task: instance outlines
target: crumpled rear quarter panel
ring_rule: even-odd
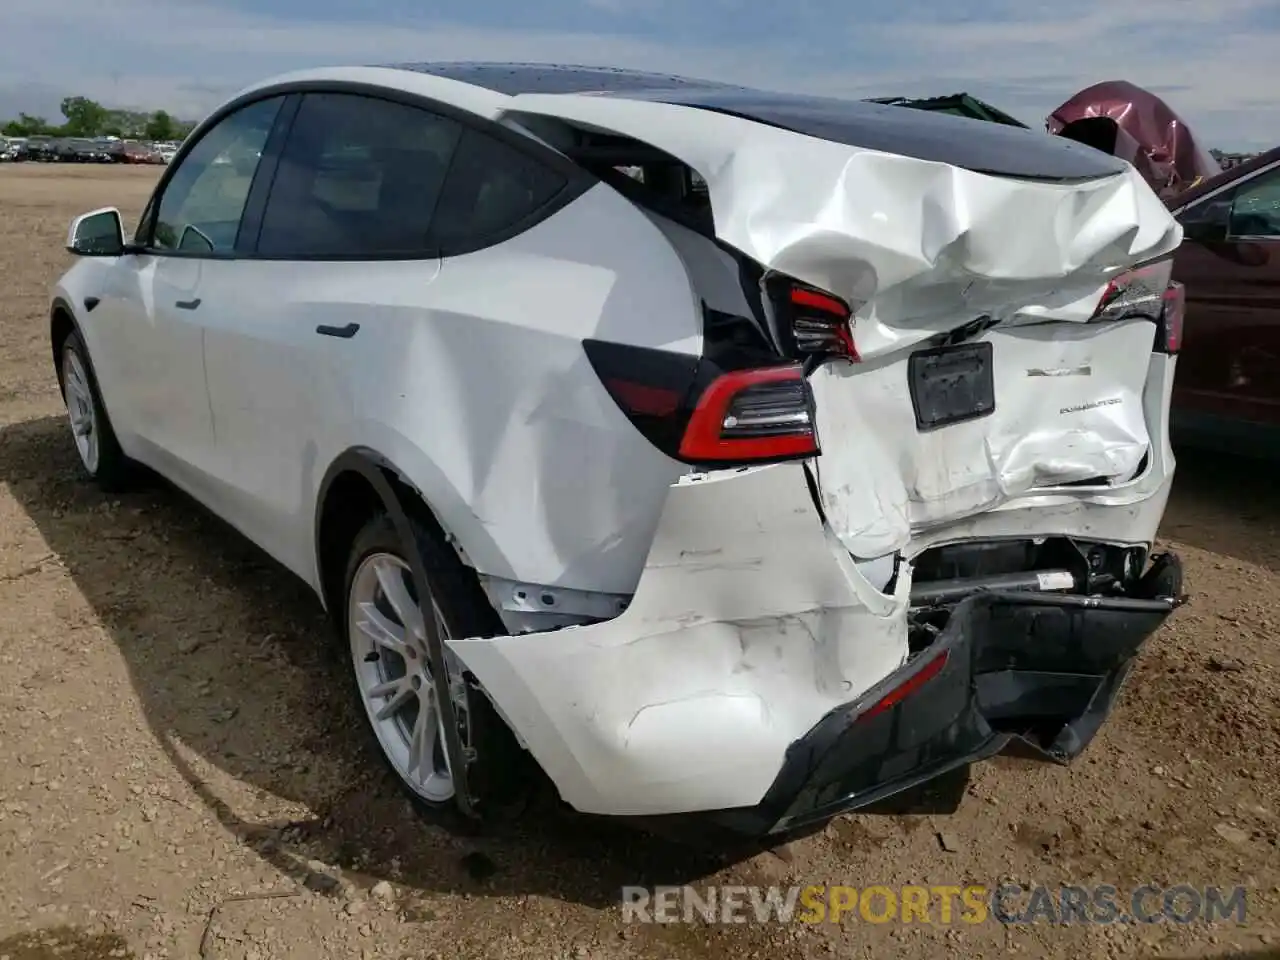
[[[907,652],[905,611],[911,577],[900,575],[894,597],[877,592],[825,529],[811,498],[802,464],[786,464],[684,479],[672,487],[635,596],[624,614],[607,622],[534,635],[451,641],[451,646],[490,694],[570,805],[583,812],[634,815],[707,810],[756,804],[774,780],[788,745],[831,709],[903,663]]]

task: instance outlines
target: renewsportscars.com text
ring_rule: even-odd
[[[1005,885],[868,886],[820,885],[785,887],[733,886],[704,887],[623,887],[621,903],[624,922],[663,923],[901,923],[933,924],[1032,923],[1138,924],[1246,921],[1246,892],[1243,886],[1229,887],[1178,885],[1167,887],[1144,885],[1128,889],[1107,885],[1050,887]]]

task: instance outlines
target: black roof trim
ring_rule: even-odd
[[[450,79],[478,86],[506,95],[530,94],[625,93],[682,89],[733,89],[733,85],[673,75],[607,67],[536,63],[468,62],[390,63],[392,69],[401,69]]]
[[[1124,162],[1091,147],[1038,131],[922,109],[830,97],[772,92],[719,82],[618,68],[551,64],[456,62],[395,64],[391,67],[457,80],[505,94],[586,94],[657,102],[724,113],[836,143],[947,164],[981,173],[1022,179],[1064,182],[1091,180],[1116,175],[1125,169]]]

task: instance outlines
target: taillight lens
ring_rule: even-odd
[[[779,333],[788,354],[798,359],[813,357],[836,357],[856,361],[860,360],[854,339],[852,315],[854,311],[850,304],[833,294],[798,282],[781,274],[768,278],[767,284],[779,323]]]
[[[1173,263],[1172,258],[1167,258],[1132,269],[1114,278],[1106,287],[1090,322],[1127,319],[1137,317],[1159,322],[1164,306],[1166,293],[1171,283]]]
[[[856,716],[855,722],[862,722],[890,710],[920,690],[946,667],[949,659],[949,650],[944,650],[926,663]]]
[[[814,423],[814,398],[800,363],[770,367],[723,371],[706,358],[587,339],[583,344],[589,360],[613,400],[647,439],[670,456],[687,463],[708,466],[722,466],[774,462],[815,456],[820,453]]]
[[[1185,312],[1185,287],[1180,283],[1174,281],[1164,293],[1164,312],[1158,324],[1154,351],[1175,356],[1180,350],[1182,341]]]
[[[698,399],[679,449],[680,459],[695,463],[735,463],[776,461],[817,455],[819,451],[814,424],[814,405],[811,390],[800,365],[740,371],[723,374],[711,383]]]

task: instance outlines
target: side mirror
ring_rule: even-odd
[[[1185,240],[1203,244],[1220,244],[1226,242],[1228,235],[1228,229],[1234,197],[1234,190],[1195,204],[1182,212],[1178,219],[1182,226]]]
[[[66,243],[66,249],[77,256],[118,257],[125,252],[124,230],[120,213],[116,208],[103,208],[79,216],[71,224]]]
[[[1227,241],[1227,227],[1225,221],[1205,220],[1197,220],[1184,223],[1184,240],[1205,244],[1218,244]]]

